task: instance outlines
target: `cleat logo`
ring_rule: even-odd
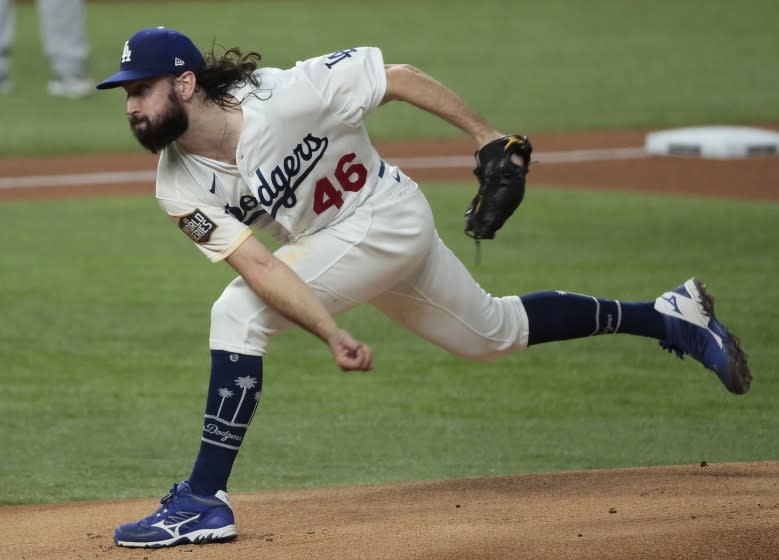
[[[667,302],[671,305],[673,306],[674,310],[677,314],[682,315],[682,313],[678,305],[677,304],[677,299],[675,295],[669,295],[669,297],[662,296],[661,299],[662,299]]]
[[[194,521],[196,521],[200,518],[201,514],[194,514],[181,512],[181,513],[170,516],[166,519],[164,519],[157,523],[150,525],[167,531],[172,537],[177,537],[181,536],[181,530],[183,526]],[[171,523],[165,522],[167,521],[174,521]]]

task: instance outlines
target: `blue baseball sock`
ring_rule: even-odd
[[[249,424],[259,403],[263,378],[261,357],[245,355],[218,350],[211,350],[212,366],[204,419],[204,425],[200,449],[188,481],[194,493],[211,495],[220,490],[226,490],[228,478]]]
[[[559,291],[543,291],[520,296],[527,313],[530,333],[528,345],[606,334],[624,333],[661,339],[666,336],[664,317],[654,309],[654,301],[644,302],[623,302],[616,300],[599,299],[592,296]]]

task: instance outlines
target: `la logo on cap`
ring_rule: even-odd
[[[129,41],[126,41],[123,49],[121,61],[123,63],[132,61],[131,60],[131,55],[132,53],[129,47]]]

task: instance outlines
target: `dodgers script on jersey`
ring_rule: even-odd
[[[268,231],[279,241],[294,240],[346,219],[373,191],[408,179],[381,159],[371,144],[363,122],[366,114],[380,104],[386,89],[386,76],[382,52],[373,46],[348,49],[298,63],[291,69],[262,68],[255,71],[260,87],[247,84],[233,90],[232,95],[240,102],[243,113],[243,125],[236,152],[236,166],[185,152],[174,143],[162,151],[158,167],[157,197],[161,206],[209,259],[215,262],[224,259],[251,234],[250,227]]]

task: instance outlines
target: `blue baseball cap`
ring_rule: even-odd
[[[120,70],[96,85],[96,89],[108,89],[118,87],[129,81],[151,78],[168,74],[179,75],[187,71],[197,72],[204,67],[205,63],[202,53],[187,36],[175,30],[162,27],[142,29],[131,36],[124,46],[121,58]]]

